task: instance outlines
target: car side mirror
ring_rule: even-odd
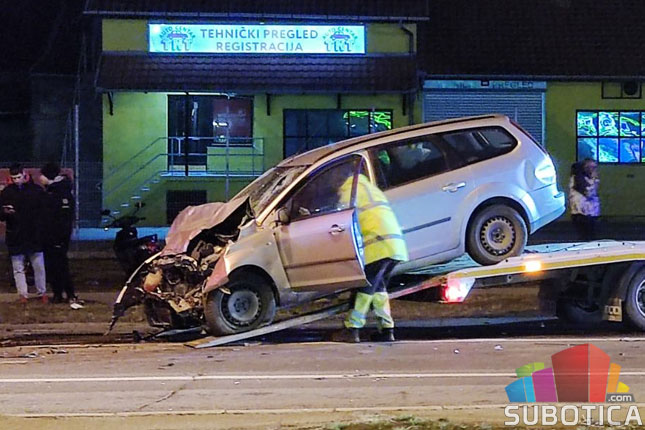
[[[277,222],[280,224],[284,225],[289,224],[290,220],[289,212],[288,212],[287,208],[283,207],[278,210],[277,215]]]

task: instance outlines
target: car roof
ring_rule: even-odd
[[[459,124],[474,121],[489,119],[507,119],[507,115],[497,114],[483,115],[464,117],[424,123],[407,126],[370,134],[344,140],[299,154],[294,155],[280,162],[278,166],[283,167],[308,166],[328,155],[355,145],[388,136],[395,135],[417,130],[452,124]]]

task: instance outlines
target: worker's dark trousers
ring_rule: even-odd
[[[371,306],[377,318],[379,329],[388,328],[394,328],[394,323],[390,309],[387,287],[391,273],[398,261],[387,258],[368,264],[365,268],[366,276],[371,285],[359,289],[356,295],[354,307],[348,316],[345,322],[345,326],[349,328],[360,328],[365,325],[367,314]]]
[[[386,258],[369,264],[365,266],[365,271],[366,277],[370,284],[370,285],[360,289],[357,291],[370,295],[379,292],[386,292],[390,277],[392,271],[398,262],[399,261],[388,258]]]
[[[45,262],[47,279],[50,283],[54,294],[54,299],[62,299],[64,291],[68,300],[76,297],[69,269],[69,264],[67,255],[68,245],[61,245],[59,246],[48,246],[45,250]]]

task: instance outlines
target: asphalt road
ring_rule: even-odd
[[[645,402],[645,338],[635,333],[604,333],[581,336],[569,334],[524,337],[519,335],[503,338],[405,340],[391,344],[363,343],[358,345],[329,342],[307,342],[307,336],[284,343],[261,343],[197,350],[179,344],[47,345],[3,348],[0,358],[0,414],[24,417],[129,417],[146,416],[159,418],[188,414],[195,417],[216,415],[228,427],[252,428],[247,418],[269,415],[281,422],[289,416],[298,421],[331,419],[336,414],[358,414],[401,412],[425,415],[435,412],[441,416],[474,417],[499,422],[504,421],[503,408],[507,403],[504,387],[516,379],[514,373],[517,367],[537,361],[549,364],[551,355],[572,345],[592,343],[605,351],[614,362],[622,366],[621,381],[627,384],[636,400]]]

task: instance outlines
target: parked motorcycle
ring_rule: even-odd
[[[104,227],[106,230],[110,228],[118,228],[120,229],[116,234],[113,246],[116,258],[126,274],[126,276],[130,276],[146,259],[160,252],[161,248],[156,234],[138,237],[138,232],[135,224],[145,219],[145,217],[140,217],[136,214],[144,205],[139,203],[132,214],[118,217],[113,216],[110,210],[103,210],[101,214],[111,219],[110,223]]]

